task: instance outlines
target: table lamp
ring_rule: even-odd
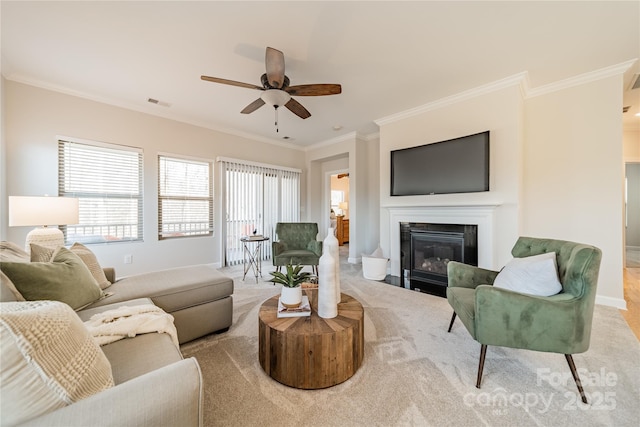
[[[25,250],[30,253],[30,244],[34,243],[43,246],[53,248],[64,245],[64,236],[61,230],[55,227],[47,227],[51,225],[58,225],[77,224],[79,220],[79,202],[77,198],[66,197],[32,196],[9,196],[9,226],[39,226],[27,234],[25,245]]]
[[[348,210],[348,202],[340,202],[338,206],[341,210],[343,215],[347,216],[346,215],[346,213]]]

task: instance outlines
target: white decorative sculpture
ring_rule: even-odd
[[[323,242],[323,254],[326,250],[330,252],[335,261],[335,280],[336,300],[339,304],[341,300],[340,271],[339,262],[339,244],[338,240],[335,235],[333,228],[329,228],[327,235]]]
[[[332,318],[337,316],[337,307],[338,301],[336,297],[335,286],[335,265],[336,263],[329,250],[323,250],[323,255],[319,258],[318,273],[318,315],[323,318]]]

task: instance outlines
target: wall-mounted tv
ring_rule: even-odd
[[[391,151],[391,177],[390,196],[396,196],[445,194],[489,191],[489,171],[490,145],[489,130],[481,133],[419,146]]]

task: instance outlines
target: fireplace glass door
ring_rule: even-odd
[[[421,282],[425,284],[425,287],[433,291],[433,284],[440,288],[434,289],[438,293],[445,293],[447,284],[447,264],[451,261],[465,262],[464,252],[464,233],[452,232],[439,232],[433,231],[411,230],[410,258],[410,269],[411,287],[420,289]]]

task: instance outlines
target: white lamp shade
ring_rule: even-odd
[[[271,106],[279,106],[277,107],[284,106],[292,97],[286,92],[282,90],[276,89],[265,90],[261,95],[261,99]]]
[[[347,210],[348,208],[348,202],[340,202],[339,204],[339,208],[343,210]]]
[[[37,226],[79,224],[79,203],[77,198],[66,197],[28,196],[9,196],[9,226]]]

